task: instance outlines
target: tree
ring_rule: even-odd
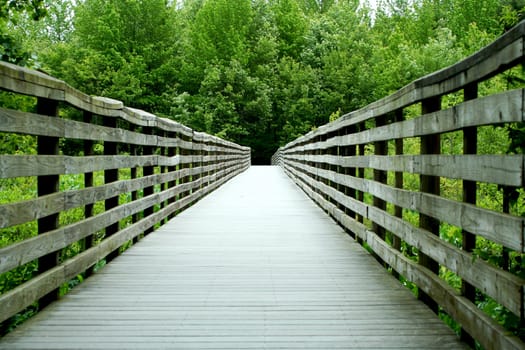
[[[0,2],[0,59],[9,62],[21,65],[28,65],[32,54],[24,48],[22,44],[12,33],[12,29],[20,17],[26,15],[30,17],[34,21],[38,21],[46,15],[46,11],[43,0],[13,0],[9,1],[4,1]]]
[[[166,113],[170,110],[165,101],[164,94],[172,89],[175,82],[172,60],[175,40],[174,31],[174,9],[166,4],[165,0],[86,0],[78,5],[75,10],[75,29],[68,43],[56,45],[45,53],[44,61],[51,72],[76,87],[90,94],[103,95],[121,100],[128,105],[155,112]]]
[[[297,0],[271,0],[271,9],[273,13],[273,17],[278,33],[279,50],[281,57],[286,56],[294,58],[298,58],[303,49],[305,43],[304,39],[308,28],[308,23],[307,18],[301,9]]]

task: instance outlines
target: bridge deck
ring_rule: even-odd
[[[58,349],[62,348],[101,349],[163,348],[176,349],[234,349],[238,348],[295,349],[448,348],[463,348],[451,330],[398,283],[311,201],[277,167],[252,167],[195,205],[149,236],[62,299],[0,341],[0,349]]]

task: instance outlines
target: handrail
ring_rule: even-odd
[[[122,102],[107,98],[89,96],[71,87],[64,82],[37,71],[0,61],[0,90],[37,99],[33,113],[0,107],[0,133],[27,135],[36,138],[36,154],[0,154],[0,179],[28,179],[32,184],[33,198],[24,200],[16,199],[0,204],[0,234],[23,227],[27,237],[0,247],[0,276],[8,279],[30,269],[39,272],[10,289],[0,291],[0,321],[6,329],[9,318],[37,302],[40,309],[58,298],[61,287],[75,279],[82,279],[92,274],[95,265],[112,260],[123,250],[234,176],[245,170],[250,164],[250,149],[205,133],[197,132],[172,120],[158,117],[150,113],[124,106]],[[75,142],[83,154],[68,154],[66,142]],[[81,178],[69,186],[67,180],[76,176]],[[72,221],[67,215],[76,210],[76,216]],[[74,117],[63,118],[63,111]]]
[[[523,189],[525,181],[525,156],[521,154],[508,154],[507,149],[499,149],[489,154],[482,154],[478,150],[486,126],[512,127],[525,121],[525,89],[521,88],[479,97],[479,88],[482,84],[522,63],[524,59],[525,22],[522,22],[499,39],[461,62],[415,81],[391,95],[318,128],[280,148],[272,158],[272,163],[279,166],[314,200],[396,275],[417,285],[419,298],[436,311],[443,310],[462,327],[461,337],[472,345],[475,339],[486,349],[524,349],[525,343],[476,306],[476,298],[480,295],[494,300],[525,326],[525,280],[509,269],[513,255],[522,258],[525,251],[525,219],[509,209],[510,195],[516,189]],[[502,264],[495,264],[483,259],[477,250],[483,242],[502,251]],[[492,208],[481,204],[480,191],[491,188],[502,201],[500,208]],[[442,106],[443,97],[463,91],[462,102],[453,106]],[[440,230],[453,229],[462,233],[457,243],[440,237]],[[462,287],[450,285],[439,275],[444,273],[456,275]],[[448,138],[460,143],[460,147],[443,150],[442,141]],[[459,193],[446,193],[443,185],[459,187]],[[414,106],[421,106],[421,113],[413,118]],[[410,146],[411,154],[404,154]]]

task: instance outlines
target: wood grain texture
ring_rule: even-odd
[[[155,233],[145,238],[72,292],[0,341],[1,349],[95,348],[246,349],[375,349],[381,347],[401,349],[465,349],[456,336],[423,305],[387,273],[337,225],[288,180],[279,168],[265,167],[252,167],[172,220]]]
[[[517,251],[525,252],[523,232],[525,222],[523,218],[489,210],[469,204],[459,202],[430,194],[398,189],[366,179],[352,177],[332,171],[317,168],[294,161],[288,163],[310,176],[316,175],[338,184],[377,196],[395,205],[432,216],[437,219],[467,230]]]
[[[522,313],[522,290],[525,284],[524,280],[506,271],[499,269],[488,263],[442,240],[428,231],[417,227],[378,208],[358,201],[315,179],[310,175],[302,173],[296,169],[289,167],[289,171],[298,179],[309,186],[312,190],[316,191],[330,199],[388,230],[406,242],[445,266],[477,287],[481,291],[492,297],[517,315]],[[521,233],[523,220],[516,220],[516,234]],[[431,198],[439,198],[439,197],[426,194]],[[498,214],[504,219],[506,215]],[[381,185],[370,181],[366,181],[377,185]],[[461,202],[456,204],[463,205]]]
[[[416,174],[437,176],[454,179],[460,179],[520,187],[524,186],[525,155],[415,155],[381,156],[370,155],[366,156],[353,156],[343,157],[328,155],[289,155],[284,155],[284,160],[292,160],[331,164],[346,167],[371,168],[377,170],[412,173]]]
[[[215,173],[212,181],[205,189],[196,189],[201,180],[195,181],[178,186],[174,189],[179,192],[193,190],[189,195],[172,203],[168,206],[104,239],[97,245],[87,250],[4,294],[0,296],[0,321],[5,320],[34,302],[35,298],[39,298],[63,284],[89,268],[122,245],[177,211],[183,210],[246,169],[246,165],[237,165]],[[107,220],[92,220],[94,217],[82,222],[53,232],[7,247],[0,252],[0,268],[9,268],[9,264],[18,264],[24,261],[30,261],[34,256],[58,249],[66,240],[75,241],[81,239],[86,234],[79,225],[92,225],[107,226]],[[157,197],[157,203],[164,200],[168,193],[172,193],[173,189],[150,196],[147,200]],[[103,214],[99,217],[118,212],[120,208],[116,208]],[[142,201],[145,206],[150,206],[149,202]]]
[[[417,285],[437,302],[448,313],[455,319],[487,349],[523,349],[523,342],[495,322],[481,310],[467,299],[463,297],[445,282],[428,269],[411,260],[379,238],[377,234],[363,224],[348,216],[334,204],[330,202],[310,187],[310,181],[306,181],[290,166],[284,165],[285,171],[307,194],[344,227],[350,230],[363,241],[384,261],[395,270]]]
[[[448,109],[426,114],[417,118],[373,128],[359,132],[345,134],[341,136],[330,137],[326,141],[309,143],[300,148],[301,152],[319,149],[327,149],[332,147],[364,144],[373,142],[404,138],[416,137],[434,134],[450,132],[468,127],[505,123],[520,122],[524,121],[523,89],[518,89],[462,103]]]

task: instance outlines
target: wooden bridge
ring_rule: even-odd
[[[422,303],[392,277],[365,251],[312,202],[277,167],[252,167],[159,229],[58,302],[53,304],[3,340],[2,348],[51,349],[67,348],[122,349],[138,348],[153,349],[249,349],[254,348],[277,349],[312,349],[377,348],[386,343],[392,348],[462,348],[456,336]]]
[[[0,62],[0,88],[35,108],[21,111],[16,105],[0,107],[0,135],[21,142],[15,153],[0,155],[0,319],[3,334],[0,349],[109,348],[173,348],[192,349],[273,348],[418,348],[464,348],[477,342],[486,349],[524,349],[525,223],[523,215],[525,162],[519,135],[525,121],[525,88],[516,84],[524,57],[525,22],[520,24],[495,42],[458,64],[417,80],[392,95],[313,131],[276,151],[273,167],[249,167],[251,150],[105,98],[90,97],[45,74]],[[490,136],[496,129],[507,134],[507,144],[492,144]],[[458,336],[435,315],[458,327]],[[18,327],[19,321],[38,311],[36,315]],[[497,312],[485,313],[488,304]],[[417,299],[403,284],[416,291]]]

